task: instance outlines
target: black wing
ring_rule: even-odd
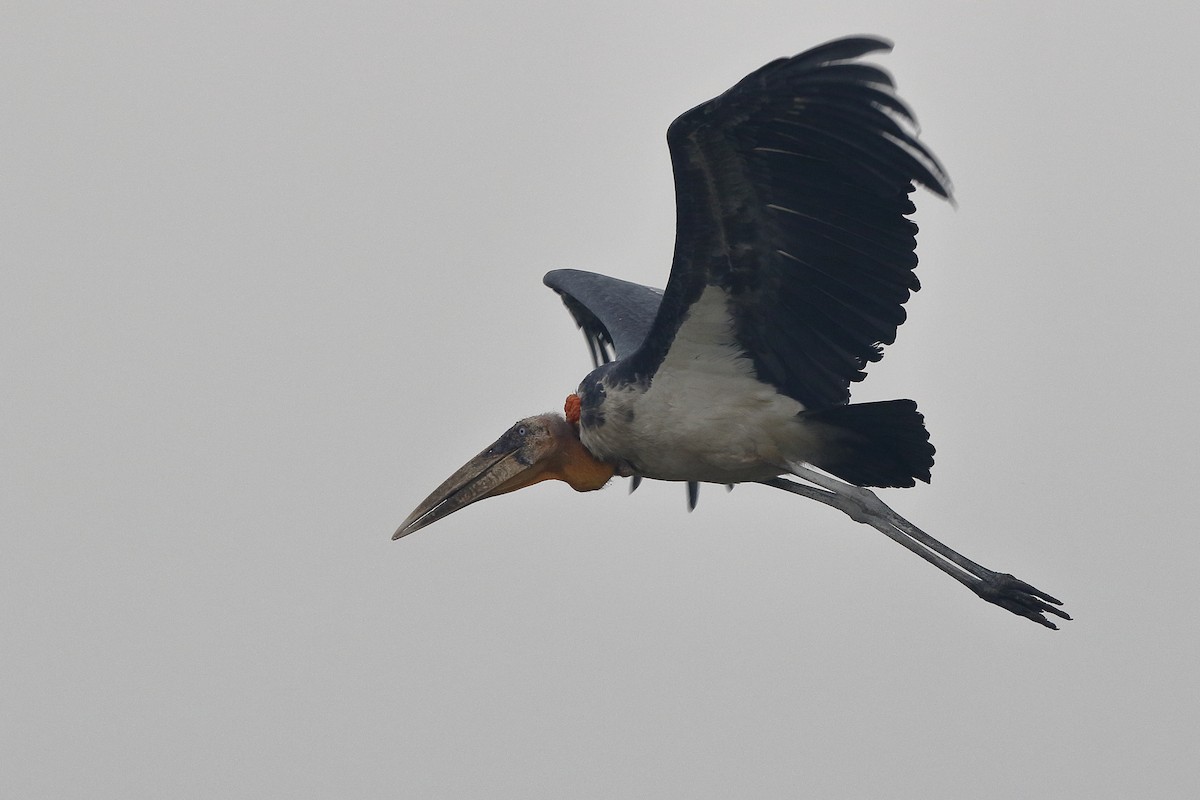
[[[866,53],[891,50],[889,42],[874,38],[848,38],[827,43],[792,58],[774,61],[746,77],[724,94],[682,115],[669,127],[668,138],[676,184],[677,236],[671,275],[657,316],[642,348],[619,365],[618,379],[645,382],[658,370],[692,304],[709,286],[721,289],[734,337],[752,360],[758,376],[811,409],[847,403],[850,382],[863,379],[866,362],[877,361],[905,318],[903,305],[919,285],[914,273],[916,225],[905,217],[915,210],[908,196],[916,182],[947,198],[950,184],[937,159],[916,139],[914,116],[894,94],[891,76],[877,67],[854,61]]]
[[[663,294],[661,290],[591,272],[569,269],[549,271],[543,278],[544,284],[556,291],[584,334],[595,366],[630,355],[640,347],[655,317]]]

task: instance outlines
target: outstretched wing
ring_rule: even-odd
[[[752,361],[757,376],[812,410],[848,402],[850,382],[863,379],[865,365],[882,357],[881,345],[893,343],[911,292],[917,290],[914,211],[909,195],[917,182],[944,198],[950,195],[949,181],[935,157],[916,138],[914,116],[894,93],[891,77],[880,68],[857,61],[862,55],[891,48],[886,40],[862,37],[837,40],[760,68],[720,96],[682,115],[669,127],[668,138],[676,184],[677,238],[670,278],[653,325],[640,350],[619,363],[615,379],[646,384],[658,370],[702,295],[706,328],[686,332],[690,349],[713,337],[712,346],[734,346]],[[715,312],[729,324],[712,326]]]
[[[584,334],[595,366],[633,354],[642,343],[655,317],[663,294],[661,290],[591,272],[569,269],[549,271],[543,278],[543,283],[559,294],[564,304]]]

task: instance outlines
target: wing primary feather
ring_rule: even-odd
[[[889,71],[858,59],[891,48],[890,41],[861,35],[828,42],[790,58],[775,60],[750,73],[727,91],[675,119],[667,135],[676,182],[677,232],[671,275],[649,332],[630,356],[617,346],[619,360],[606,379],[649,385],[673,345],[676,332],[706,287],[716,286],[725,293],[733,338],[753,363],[756,375],[812,410],[847,403],[850,383],[863,379],[865,365],[878,360],[906,317],[903,305],[918,288],[911,193],[916,183],[947,199],[953,194],[945,169],[919,137],[915,114],[895,93],[895,81]],[[696,347],[695,331],[689,334],[689,347]]]

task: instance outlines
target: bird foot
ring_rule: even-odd
[[[1072,619],[1068,614],[1055,606],[1061,606],[1063,602],[1008,574],[991,572],[970,587],[978,596],[1011,612],[1029,619],[1052,629],[1058,630],[1058,626],[1044,616],[1045,612],[1066,620]]]

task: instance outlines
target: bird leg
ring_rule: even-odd
[[[985,600],[1053,629],[1058,628],[1043,615],[1049,613],[1064,619],[1072,619],[1069,615],[1055,606],[1062,605],[1061,601],[1008,574],[995,572],[972,561],[927,534],[895,512],[868,489],[843,482],[803,464],[789,464],[789,472],[816,486],[810,486],[779,477],[761,482],[767,485],[813,499],[842,511],[856,521],[870,525],[954,578]]]

